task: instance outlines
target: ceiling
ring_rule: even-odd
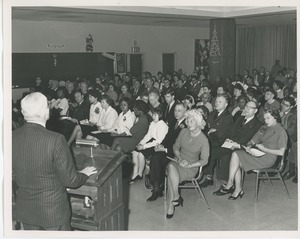
[[[126,24],[131,25],[163,26],[196,27],[209,27],[209,21],[213,18],[235,18],[238,27],[269,25],[293,24],[296,23],[296,7],[284,7],[276,6],[272,7],[252,6],[219,7],[213,6],[151,6],[147,7],[143,6],[124,6],[120,7],[110,6],[81,6],[79,7],[74,6],[70,7],[12,7],[12,20],[40,21],[66,21],[71,22],[100,23]]]

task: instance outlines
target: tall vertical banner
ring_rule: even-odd
[[[224,79],[227,77],[234,79],[235,71],[235,67],[236,35],[236,25],[234,19],[212,19],[210,22],[210,49],[209,56],[210,54],[209,61],[209,71],[210,81],[214,83],[217,76],[221,77]]]
[[[195,64],[194,68],[198,71],[196,72],[204,71],[202,72],[206,75],[208,75],[209,71],[209,66],[210,48],[210,40],[206,39],[196,39],[195,42]]]

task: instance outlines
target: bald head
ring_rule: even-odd
[[[24,119],[27,121],[35,121],[39,122],[44,123],[48,120],[49,116],[49,111],[47,99],[44,95],[38,92],[35,92],[28,95],[24,98],[23,98],[21,102],[21,106],[22,114],[24,115]]]

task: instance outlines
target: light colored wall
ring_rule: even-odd
[[[176,53],[176,69],[182,68],[184,72],[191,73],[194,67],[194,39],[209,39],[209,28],[166,27],[154,26],[140,26],[102,23],[79,23],[47,21],[31,21],[13,20],[12,25],[12,49],[13,53],[25,53],[64,52],[85,52],[85,38],[91,33],[94,40],[93,44],[94,48],[94,52],[113,52],[130,53],[134,40],[137,40],[137,44],[144,55],[144,70],[154,73],[162,69],[162,53]],[[64,44],[64,49],[53,49],[47,48],[47,44]]]

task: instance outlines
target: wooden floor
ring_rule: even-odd
[[[175,214],[172,219],[166,219],[166,215],[167,205],[166,200],[162,197],[153,202],[147,202],[146,200],[151,194],[150,190],[146,189],[143,181],[130,185],[129,192],[129,209],[128,230],[157,231],[253,231],[261,230],[266,231],[289,231],[298,230],[298,199],[297,192],[298,185],[289,180],[286,183],[292,199],[288,199],[280,181],[273,180],[274,191],[268,181],[261,184],[257,203],[254,203],[255,181],[255,174],[247,174],[244,185],[245,194],[243,198],[236,201],[228,200],[228,196],[216,196],[212,193],[219,188],[220,182],[215,183],[215,185],[204,189],[203,190],[212,210],[208,210],[204,201],[198,198],[194,189],[183,189],[181,193],[184,200],[183,207],[176,208]]]

